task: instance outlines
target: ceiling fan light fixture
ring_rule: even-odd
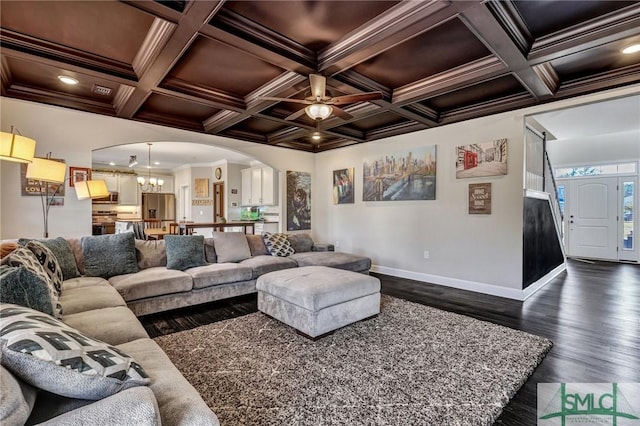
[[[333,109],[330,105],[315,103],[306,107],[305,110],[306,114],[311,118],[315,120],[321,120],[325,119],[331,115]]]

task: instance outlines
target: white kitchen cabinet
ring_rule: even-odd
[[[252,205],[251,200],[252,202],[252,169],[242,169],[241,172],[241,205],[246,206]]]
[[[119,205],[136,205],[140,204],[140,199],[137,180],[135,175],[128,175],[122,174],[118,175],[119,185],[118,184],[119,200]]]
[[[118,175],[112,174],[113,173],[92,172],[92,180],[104,180],[106,184],[107,188],[109,192],[118,192]]]
[[[272,205],[276,204],[274,170],[269,167],[255,167],[241,170],[242,182],[242,206]]]

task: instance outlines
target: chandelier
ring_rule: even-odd
[[[148,165],[147,167],[148,171],[146,180],[143,176],[138,176],[137,179],[138,184],[142,192],[157,192],[161,191],[164,180],[151,177],[151,149],[152,143],[147,143],[148,147]]]

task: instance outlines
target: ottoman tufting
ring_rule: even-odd
[[[322,266],[306,266],[267,273],[257,279],[256,286],[258,293],[258,310],[294,328],[307,337],[316,339],[339,328],[376,315],[380,313],[380,282],[377,278],[359,273]]]

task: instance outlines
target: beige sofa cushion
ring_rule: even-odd
[[[145,338],[118,345],[117,348],[138,360],[151,380],[150,388],[153,392],[157,400],[163,425],[218,425],[219,423],[215,415],[203,400],[199,393],[193,387],[182,375],[163,351],[153,340]],[[211,386],[217,386],[213,382]]]
[[[70,289],[86,287],[99,286],[110,286],[109,282],[105,279],[100,277],[78,277],[63,281],[62,286],[62,291],[70,290]]]
[[[288,257],[297,262],[299,267],[308,266],[325,266],[352,271],[357,272],[361,272],[368,271],[371,266],[371,259],[367,257],[348,253],[338,252],[303,252],[294,254]]]
[[[63,316],[63,322],[76,329],[82,333],[99,340],[112,345],[116,345],[146,337],[149,337],[144,328],[130,309],[126,307],[118,306],[81,312]]]
[[[100,285],[89,287],[81,287],[65,290],[62,293],[59,299],[63,307],[63,311],[65,315],[97,309],[120,306],[126,306],[126,303],[118,292],[114,288],[108,285]]]
[[[249,280],[253,277],[251,268],[234,263],[217,263],[204,266],[196,267],[188,269],[185,272],[193,278],[193,288],[198,289],[217,285]]]
[[[297,268],[297,263],[288,257],[282,257],[267,255],[258,255],[240,262],[240,264],[251,268],[252,272],[252,278],[256,278],[266,273],[291,268]]]
[[[174,293],[184,292],[192,290],[193,285],[191,276],[182,271],[176,270],[171,270],[164,267],[151,267],[153,268],[143,269],[136,273],[115,276],[110,278],[109,282],[121,295],[125,301],[130,301]]]

